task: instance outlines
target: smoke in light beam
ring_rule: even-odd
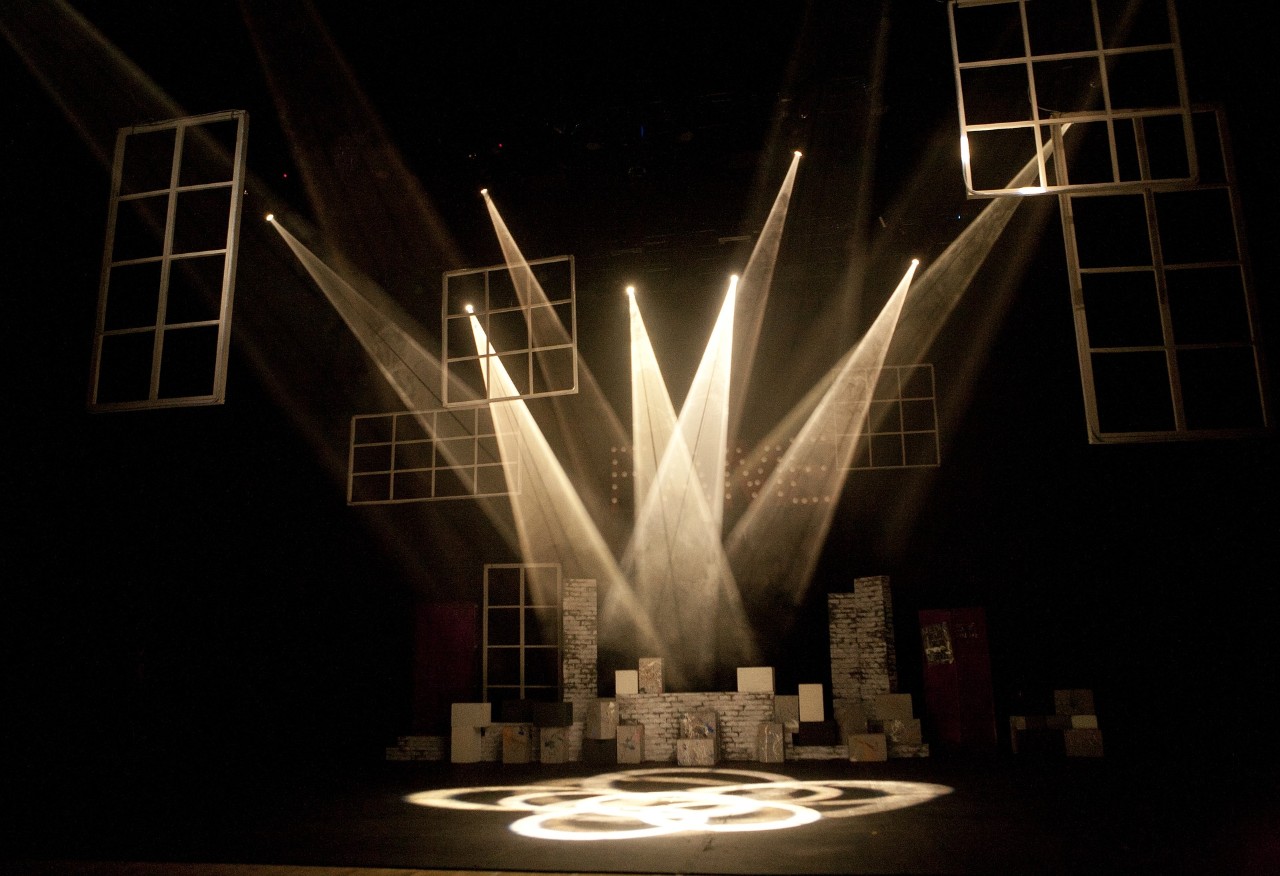
[[[674,429],[671,424],[671,406],[636,303],[631,295],[633,354],[633,416],[638,479],[635,492],[636,510],[632,539],[623,564],[642,607],[670,640],[687,677],[699,683],[712,682],[717,665],[740,665],[755,658],[755,646],[723,548],[721,534],[724,499],[724,477],[737,277],[733,277],[716,323]],[[652,460],[660,459],[654,472]]]
[[[726,550],[741,592],[751,610],[758,611],[798,604],[804,595],[829,531],[857,442],[865,427],[875,386],[919,261],[914,260],[863,339],[845,356],[820,401],[726,541]]]
[[[495,399],[490,405],[505,471],[515,459],[522,476],[518,491],[512,490],[511,501],[520,553],[524,563],[558,562],[565,576],[595,578],[600,598],[599,636],[606,647],[629,648],[640,646],[656,656],[669,656],[663,641],[637,602],[614,557],[552,449],[506,371],[495,348],[491,345],[477,316],[469,317],[477,350],[486,351],[486,367],[482,369],[489,397]],[[534,594],[542,605],[554,604],[553,594]]]

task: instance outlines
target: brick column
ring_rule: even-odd
[[[585,703],[598,698],[597,655],[597,585],[595,579],[567,579],[564,583],[562,606],[563,641],[562,662],[563,700],[574,704],[574,721],[585,720]]]
[[[868,701],[878,694],[895,692],[897,687],[896,650],[889,579],[887,575],[855,579],[853,593],[828,594],[830,648],[833,703]]]

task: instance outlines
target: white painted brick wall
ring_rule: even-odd
[[[759,724],[772,721],[774,712],[774,695],[766,692],[706,692],[695,693],[641,694],[617,697],[619,723],[642,724],[645,728],[645,761],[674,761],[676,757],[676,740],[679,736],[680,716],[687,712],[709,709],[716,713],[719,725],[719,759],[754,761],[756,754],[756,743]]]

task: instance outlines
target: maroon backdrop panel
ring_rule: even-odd
[[[930,741],[944,751],[988,752],[996,748],[996,727],[985,611],[981,607],[944,610],[921,610],[919,614],[924,660],[925,711],[928,723]]]
[[[446,735],[449,731],[451,704],[455,702],[475,702],[479,699],[480,651],[479,606],[472,602],[424,603],[416,607],[414,641],[414,732]]]

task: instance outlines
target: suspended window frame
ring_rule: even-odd
[[[1090,21],[1065,22],[1062,28],[1033,26],[1068,9],[1067,0],[1029,4],[1027,0],[953,0],[947,6],[961,137],[961,162],[965,189],[971,198],[1142,186],[1150,180],[1140,178],[1131,154],[1141,127],[1149,138],[1158,132],[1169,158],[1160,169],[1162,181],[1194,182],[1199,172],[1178,24],[1173,0],[1148,0],[1138,6],[1163,16],[1159,42],[1131,42],[1104,29],[1097,0],[1071,0],[1079,17],[1088,14]],[[1064,144],[1069,161],[1048,162],[1049,142]],[[1019,169],[1034,159],[1035,175],[1008,185]],[[1045,34],[1070,32],[1075,38],[1059,44]],[[1057,51],[1036,51],[1040,43],[1050,43]],[[961,36],[961,21],[976,27]],[[974,32],[990,41],[966,38]],[[1057,108],[1042,104],[1046,99],[1060,104]]]
[[[905,468],[938,467],[940,460],[935,374],[931,363],[899,366],[883,366],[878,376],[863,429],[857,440],[849,470],[875,470]]]
[[[94,412],[220,404],[224,402],[245,173],[248,113],[234,110],[118,129],[115,150],[92,355],[88,408]]]
[[[573,394],[578,392],[578,354],[576,330],[576,284],[574,256],[564,255],[527,261],[529,273],[512,272],[505,264],[444,272],[442,304],[443,372],[442,399],[446,408],[480,405],[493,401],[536,398]],[[497,363],[503,365],[517,392],[493,395],[487,391]],[[471,319],[476,318],[494,352],[477,350]]]
[[[352,418],[348,454],[347,503],[351,505],[378,505],[509,496],[521,492],[521,470],[518,451],[509,459],[502,454],[503,442],[520,441],[518,434],[499,435],[489,408],[472,408],[454,411],[440,410],[361,415]]]
[[[482,688],[485,702],[525,699],[560,702],[563,695],[564,636],[563,631],[563,582],[560,564],[485,564],[483,581]]]
[[[1258,327],[1258,310],[1251,279],[1231,147],[1225,119],[1220,109],[1196,108],[1195,121],[1204,158],[1205,177],[1195,185],[1148,184],[1136,192],[1062,193],[1059,197],[1089,441],[1095,444],[1226,438],[1258,434],[1272,426]]]

